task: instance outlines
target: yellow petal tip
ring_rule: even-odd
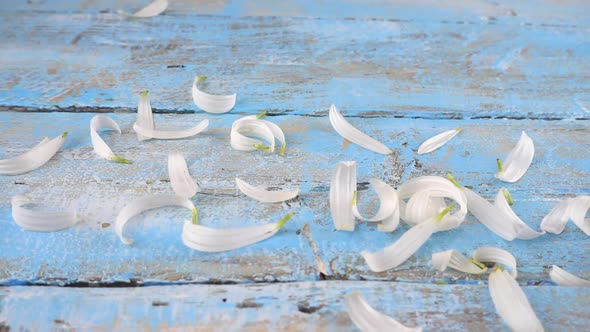
[[[118,163],[127,164],[132,164],[132,161],[129,160],[121,157],[115,156],[114,156],[110,159],[113,161]]]
[[[498,173],[502,173],[503,171],[503,165],[502,161],[498,158],[499,159],[496,159],[498,171]]]
[[[456,205],[452,204],[447,207],[442,211],[434,217],[434,218],[436,222],[440,222],[444,217],[447,214],[456,207],[454,206]]]
[[[353,206],[357,204],[357,193],[359,193],[355,190],[353,193],[353,197],[351,201],[351,205]]]
[[[192,209],[192,224],[197,224],[198,220],[198,211],[195,206],[195,208]]]
[[[507,201],[510,206],[511,206],[515,203],[514,202],[513,198],[508,190],[509,189],[503,188],[503,194]]]
[[[265,151],[270,152],[271,148],[270,147],[260,143],[258,143],[254,145],[254,147],[260,150],[261,150]]]
[[[292,217],[296,215],[296,214],[292,212],[288,214],[283,218],[279,221],[277,223],[277,229],[279,229],[283,227],[288,220],[292,218]]]
[[[449,181],[453,183],[456,187],[461,188],[463,188],[463,186],[457,182],[455,178],[453,177],[451,173],[447,173],[446,176]]]
[[[264,117],[267,113],[266,109],[265,111],[263,111],[259,113],[256,115],[256,119],[259,119],[263,117]]]
[[[283,144],[281,147],[280,154],[283,158],[285,156],[286,146],[286,144]]]

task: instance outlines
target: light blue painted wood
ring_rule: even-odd
[[[8,47],[0,49],[3,69],[0,75],[0,105],[9,110],[12,106],[60,110],[71,107],[136,107],[136,93],[148,88],[156,97],[155,108],[167,111],[197,111],[189,91],[195,75],[204,74],[210,77],[206,90],[213,93],[239,93],[235,111],[256,112],[262,109],[272,109],[276,112],[303,115],[323,115],[332,102],[350,114],[362,116],[388,116],[446,118],[506,117],[513,118],[590,118],[589,80],[590,44],[585,43],[590,25],[554,25],[537,22],[526,24],[518,20],[484,21],[476,18],[468,22],[425,20],[400,21],[343,20],[277,17],[161,16],[148,20],[126,20],[117,15],[0,13],[0,37]]]
[[[571,223],[562,235],[548,235],[535,240],[506,242],[469,217],[464,225],[453,231],[436,234],[416,256],[394,271],[376,274],[370,272],[359,254],[363,250],[375,250],[391,243],[405,231],[404,227],[392,234],[379,233],[375,228],[362,225],[353,233],[334,231],[328,207],[328,193],[331,174],[336,163],[343,160],[356,160],[358,164],[359,200],[367,210],[376,207],[375,196],[365,185],[371,177],[378,177],[393,185],[420,175],[442,175],[451,171],[458,180],[491,200],[501,186],[509,187],[516,201],[513,209],[532,227],[538,228],[541,219],[560,198],[588,193],[590,178],[588,155],[579,152],[588,149],[588,121],[423,120],[372,118],[351,118],[352,123],[382,141],[396,152],[394,156],[382,156],[356,146],[343,144],[343,139],[333,131],[326,117],[275,116],[267,118],[284,128],[288,144],[286,157],[259,152],[249,153],[232,150],[229,144],[230,124],[242,115],[209,116],[203,113],[156,115],[156,124],[162,128],[182,128],[208,117],[212,121],[208,132],[188,140],[139,142],[131,129],[135,116],[130,114],[112,114],[123,129],[123,136],[106,135],[114,152],[135,162],[131,165],[122,165],[98,159],[92,149],[88,132],[91,113],[16,113],[0,112],[2,157],[22,153],[42,137],[70,132],[65,147],[48,164],[29,174],[12,177],[0,176],[0,263],[0,279],[3,284],[101,282],[151,283],[229,281],[236,282],[317,280],[320,276],[315,264],[316,255],[325,263],[331,278],[403,280],[415,282],[474,282],[452,273],[439,273],[432,270],[429,261],[433,251],[456,249],[468,255],[478,246],[498,246],[513,252],[517,259],[522,283],[548,282],[547,267],[555,263],[586,277],[590,276],[588,237]],[[173,149],[185,153],[192,174],[205,190],[194,199],[204,224],[217,227],[236,227],[277,220],[290,211],[298,214],[276,237],[251,247],[223,254],[198,253],[184,247],[180,239],[181,222],[191,214],[187,210],[172,208],[153,212],[129,222],[128,233],[137,241],[133,247],[123,245],[108,224],[112,224],[119,210],[132,199],[153,193],[173,193],[167,181],[166,155]],[[25,193],[47,205],[77,202],[82,222],[72,229],[48,234],[25,232],[13,223],[10,213],[10,196]],[[524,128],[536,143],[536,158],[527,175],[516,184],[508,185],[494,179],[495,159],[504,157],[515,143]],[[300,185],[301,193],[298,199],[288,203],[265,205],[240,195],[234,184],[236,175],[257,185],[288,188]],[[446,146],[431,154],[419,156],[413,152],[423,140],[437,133],[460,126],[465,129]],[[303,227],[306,223],[318,252],[313,252]]]
[[[10,331],[29,330],[42,331],[72,329],[78,331],[112,330],[117,331],[142,330],[150,331],[163,330],[217,331],[239,330],[244,331],[356,331],[346,312],[343,295],[356,290],[361,291],[368,302],[375,308],[410,326],[422,326],[425,331],[510,331],[496,314],[486,285],[427,285],[398,283],[330,281],[326,282],[249,285],[203,285],[164,287],[94,289],[90,288],[18,287],[0,288],[0,327],[10,327]],[[546,331],[584,331],[590,324],[587,308],[590,289],[535,286],[523,288]],[[31,312],[35,312],[35,319],[31,320]]]
[[[149,1],[76,0],[0,3],[0,111],[34,111],[30,113],[0,112],[0,158],[21,154],[42,138],[70,131],[66,145],[54,159],[32,174],[0,178],[0,284],[12,286],[0,289],[0,331],[6,328],[40,330],[77,328],[81,330],[192,329],[349,330],[351,326],[340,299],[344,293],[359,288],[377,309],[432,330],[501,330],[506,328],[495,314],[483,279],[430,269],[430,253],[452,248],[467,254],[480,245],[494,245],[513,252],[519,264],[519,281],[524,288],[547,330],[582,330],[590,325],[586,290],[556,287],[548,280],[548,267],[553,264],[590,279],[589,238],[570,223],[562,235],[548,235],[532,241],[504,242],[470,217],[459,229],[435,235],[414,257],[394,271],[376,274],[369,271],[358,252],[380,248],[399,238],[406,227],[387,235],[361,224],[355,233],[334,232],[326,202],[331,172],[337,161],[356,159],[359,164],[359,199],[363,209],[376,209],[375,195],[365,188],[370,177],[379,177],[396,186],[414,176],[453,172],[455,178],[491,199],[502,184],[493,178],[495,158],[504,156],[525,128],[538,147],[534,164],[522,181],[508,186],[517,202],[513,209],[530,225],[537,228],[542,217],[562,197],[588,193],[590,181],[588,147],[590,104],[588,93],[590,16],[587,2],[463,2],[301,1],[174,1],[164,15],[146,20],[126,20],[115,14],[115,9],[135,10]],[[276,220],[292,210],[298,213],[275,238],[242,250],[221,254],[204,254],[188,250],[180,241],[181,221],[189,215],[181,209],[169,208],[148,213],[131,221],[127,232],[137,241],[135,247],[125,247],[115,236],[111,225],[118,210],[129,200],[152,193],[170,193],[165,161],[169,150],[182,150],[204,191],[193,200],[200,210],[202,223],[217,227],[243,226]],[[210,116],[211,130],[195,139],[167,142],[138,142],[131,130],[134,114],[112,114],[125,130],[121,138],[107,134],[107,140],[115,152],[136,162],[132,165],[118,165],[97,159],[89,144],[88,125],[93,114],[38,113],[44,111],[134,112],[139,90],[151,89],[154,108],[164,112],[196,113],[156,115],[159,126],[183,127]],[[256,113],[268,108],[286,133],[289,146],[286,158],[230,150],[228,140],[230,123],[242,115]],[[49,208],[76,203],[83,220],[72,229],[47,235],[19,230],[10,217],[9,197],[24,192]],[[337,104],[356,126],[381,140],[396,152],[386,158],[345,143],[330,127],[325,113],[331,103]],[[197,73],[209,75],[206,90],[215,93],[238,92],[237,106],[229,115],[209,116],[197,110],[190,98],[190,84]],[[284,204],[262,205],[240,195],[232,183],[235,176],[272,187],[302,186],[299,199]],[[418,157],[413,150],[427,137],[458,126],[466,128],[453,142],[433,154]],[[134,289],[81,289],[16,287],[30,284],[73,285],[176,285]],[[394,283],[331,281],[319,283],[318,260],[327,267],[327,279],[386,280]],[[178,285],[188,283],[242,283],[234,286]],[[255,285],[251,282],[279,282],[271,285]],[[318,307],[313,314],[299,312]]]
[[[568,1],[566,5],[558,1],[545,0],[541,1],[512,1],[502,0],[490,2],[486,1],[449,1],[421,0],[417,1],[397,0],[384,1],[376,0],[359,1],[355,0],[326,0],[322,1],[304,0],[287,0],[278,2],[270,0],[260,0],[255,2],[244,0],[173,0],[163,15],[208,14],[227,16],[285,16],[358,19],[434,20],[464,20],[469,21],[477,19],[494,20],[508,19],[517,21],[572,25],[590,22],[586,14],[590,9],[588,2],[582,0]],[[88,0],[84,1],[68,0],[29,0],[31,1],[4,2],[0,4],[0,12],[33,12],[84,13],[113,13],[120,9],[132,12],[150,3],[150,0]]]

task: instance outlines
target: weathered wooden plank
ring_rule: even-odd
[[[194,285],[190,286],[96,289],[90,288],[20,287],[0,288],[0,326],[14,331],[27,330],[44,331],[54,329],[85,331],[170,330],[215,331],[239,330],[244,331],[356,331],[347,313],[343,298],[345,294],[357,290],[361,291],[369,303],[377,309],[411,326],[418,325],[429,331],[505,331],[509,330],[496,313],[486,285],[430,285],[370,282],[331,282],[262,284],[252,285]],[[587,307],[590,289],[578,288],[527,286],[524,290],[547,331],[584,331],[590,323]],[[35,319],[31,320],[31,312],[35,312]]]
[[[587,194],[590,181],[588,147],[588,121],[424,120],[373,118],[352,118],[351,122],[393,148],[395,155],[383,156],[346,143],[332,130],[327,117],[278,116],[268,118],[283,127],[289,144],[286,157],[231,150],[229,143],[229,127],[238,114],[213,117],[207,133],[189,140],[138,142],[131,128],[135,116],[130,114],[112,114],[124,130],[122,137],[106,134],[114,152],[134,161],[133,165],[121,165],[98,159],[91,148],[88,127],[92,113],[0,113],[0,154],[3,158],[21,153],[43,137],[69,131],[68,141],[60,153],[42,168],[25,175],[0,177],[0,278],[1,284],[130,283],[288,281],[317,280],[316,258],[327,265],[328,278],[404,280],[418,282],[474,282],[458,274],[434,272],[429,265],[431,252],[453,248],[468,254],[477,246],[492,245],[510,250],[518,258],[521,281],[529,284],[548,281],[546,267],[556,263],[581,276],[590,277],[590,239],[571,224],[561,236],[547,235],[536,240],[506,242],[489,232],[471,217],[459,229],[437,234],[408,262],[393,272],[374,274],[369,271],[359,254],[361,250],[375,250],[391,243],[403,233],[404,227],[392,234],[384,234],[362,224],[354,233],[335,232],[329,214],[328,193],[331,174],[336,162],[355,159],[358,164],[359,198],[362,207],[370,210],[376,207],[366,183],[372,177],[378,177],[395,186],[411,177],[452,172],[459,181],[491,199],[503,185],[509,187],[517,202],[513,209],[531,226],[538,227],[541,219],[559,199],[569,195]],[[201,223],[217,227],[242,226],[277,220],[288,212],[299,213],[277,236],[254,246],[224,254],[207,254],[190,251],[180,241],[181,223],[190,214],[185,210],[172,208],[150,213],[131,222],[127,231],[137,241],[133,247],[122,245],[111,226],[119,209],[132,199],[152,193],[173,193],[168,182],[166,155],[171,150],[184,151],[193,175],[205,190],[193,200],[201,212]],[[76,202],[82,219],[79,225],[66,231],[48,234],[25,232],[13,223],[10,210],[10,196],[25,193],[49,206]],[[495,159],[504,156],[516,141],[523,128],[536,142],[536,158],[527,175],[516,184],[506,185],[494,179]],[[236,175],[255,184],[273,187],[301,186],[301,195],[295,200],[281,204],[264,205],[240,195],[233,182]],[[434,134],[458,126],[466,129],[449,144],[431,155],[417,156],[414,151],[422,140]],[[161,128],[185,127],[204,118],[203,114],[156,115],[156,122]]]
[[[490,2],[484,1],[440,1],[428,0],[410,1],[402,0],[380,1],[376,0],[364,1],[346,0],[342,1],[326,0],[320,2],[311,0],[264,1],[228,0],[173,0],[164,15],[205,14],[212,14],[234,16],[292,16],[334,18],[407,19],[418,19],[439,20],[444,19],[467,20],[480,17],[486,19],[508,18],[518,20],[529,20],[537,22],[574,24],[578,22],[589,22],[586,14],[590,9],[586,1],[568,1],[567,6],[560,2],[548,0],[542,1],[522,1],[516,2],[503,0]],[[65,0],[31,0],[0,4],[0,11],[9,12],[21,11],[30,12],[68,12],[101,13],[115,12],[120,9],[132,11],[148,4],[151,0],[89,0],[85,1]]]
[[[0,15],[0,38],[7,47],[0,49],[0,105],[2,110],[74,110],[78,107],[97,111],[135,107],[137,92],[147,88],[157,96],[154,107],[167,111],[197,111],[190,95],[190,86],[196,74],[207,74],[210,80],[207,90],[214,93],[238,92],[236,111],[252,112],[262,109],[274,109],[279,113],[319,115],[332,102],[353,114],[362,116],[389,115],[405,117],[449,118],[505,117],[514,118],[590,118],[589,81],[590,63],[587,39],[590,25],[557,25],[508,19],[493,21],[474,18],[465,21],[409,20],[349,20],[277,17],[250,17],[238,18],[200,15],[162,16],[147,20],[127,20],[115,15],[4,13]]]

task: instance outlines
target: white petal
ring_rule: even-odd
[[[400,217],[407,223],[411,225],[415,225],[426,220],[442,211],[448,206],[444,199],[447,198],[452,200],[460,206],[457,212],[448,214],[444,217],[437,227],[437,231],[443,231],[458,227],[464,221],[467,211],[467,200],[464,192],[447,179],[436,176],[423,176],[408,180],[398,188],[398,193],[400,200]],[[408,204],[403,201],[409,198]]]
[[[403,218],[409,225],[414,225],[436,214],[446,207],[447,205],[444,199],[440,197],[432,197],[432,190],[424,190],[415,193],[412,195],[405,206]]]
[[[557,266],[553,265],[551,270],[549,274],[551,279],[555,283],[560,286],[579,287],[590,287],[590,281],[580,278],[562,269]]]
[[[419,147],[417,153],[419,154],[423,154],[431,152],[437,149],[449,141],[463,129],[461,127],[456,129],[450,130],[437,135],[430,138],[423,142]]]
[[[133,243],[133,239],[128,238],[123,235],[123,229],[126,223],[133,217],[145,211],[166,206],[182,206],[193,211],[193,216],[196,215],[196,209],[191,201],[183,197],[175,195],[168,195],[159,194],[143,197],[135,200],[125,206],[119,213],[116,219],[114,230],[124,244],[130,245]]]
[[[145,91],[140,94],[140,100],[138,105],[136,123],[133,125],[142,128],[145,130],[152,130],[155,128],[153,119],[153,115],[151,106],[148,95],[150,93],[147,91]],[[138,140],[146,140],[150,138],[137,133]]]
[[[249,119],[237,119],[232,125],[230,136],[230,141],[232,148],[242,151],[253,151],[258,149],[258,146],[265,146],[263,141],[254,138],[260,138],[268,143],[268,152],[274,152],[275,144],[275,136],[272,129],[264,122],[257,119],[247,118]]]
[[[509,252],[505,250],[499,248],[491,247],[478,247],[473,253],[473,259],[480,262],[487,263],[492,263],[501,264],[505,269],[509,270],[510,274],[515,278],[517,277],[517,265],[515,257]]]
[[[264,120],[259,119],[258,121],[260,121],[265,124],[266,124],[273,134],[274,138],[278,140],[281,144],[281,150],[280,152],[283,157],[286,149],[286,142],[284,134],[282,130],[279,126],[272,122]]]
[[[496,173],[497,178],[503,181],[512,183],[517,181],[525,174],[533,160],[535,150],[534,148],[534,144],[531,138],[523,131],[517,144],[511,151],[503,163],[503,171]]]
[[[259,146],[266,147],[262,141],[250,137],[261,138],[270,144],[266,149],[270,152],[274,152],[275,144],[275,139],[281,143],[281,147],[280,154],[284,156],[286,148],[286,142],[284,134],[281,128],[274,123],[265,120],[259,119],[257,115],[250,115],[234,121],[230,135],[231,146],[235,149],[243,151],[251,151],[261,148]]]
[[[490,294],[497,312],[513,331],[531,332],[544,331],[543,327],[530,304],[525,294],[516,281],[508,272],[498,269],[491,273],[489,279],[489,288]]]
[[[511,221],[511,217],[501,210],[474,192],[467,188],[463,188],[464,191],[467,198],[467,203],[468,209],[480,222],[494,233],[506,240],[511,242],[517,236],[518,230],[515,224]]]
[[[195,126],[191,128],[187,129],[179,130],[164,130],[148,129],[142,127],[136,123],[134,123],[133,128],[136,133],[147,139],[161,139],[166,140],[181,139],[191,137],[200,133],[204,131],[209,125],[209,121],[206,119],[200,122]]]
[[[91,140],[94,150],[100,157],[105,159],[123,163],[130,163],[130,161],[126,159],[118,157],[114,154],[110,148],[104,141],[96,131],[103,130],[112,130],[117,131],[120,136],[121,130],[119,126],[115,121],[108,117],[102,114],[98,114],[93,117],[90,124],[90,128]]]
[[[459,252],[455,250],[446,250],[448,251],[439,252],[432,254],[432,264],[434,268],[440,271],[443,271],[447,269],[447,267],[463,272],[473,274],[481,274],[487,271],[486,267],[482,268],[467,258]]]
[[[66,132],[50,140],[44,138],[42,142],[38,144],[30,150],[20,156],[9,159],[0,160],[0,174],[5,175],[17,175],[27,173],[36,169],[42,166],[54,156],[64,143],[68,132]]]
[[[188,169],[184,156],[179,152],[171,152],[168,156],[168,171],[171,185],[175,193],[179,196],[187,198],[193,197],[200,189],[198,185],[190,175]]]
[[[235,178],[236,184],[240,191],[247,196],[252,198],[261,202],[266,202],[270,203],[281,202],[289,200],[295,198],[298,194],[299,190],[298,189],[290,191],[269,191],[262,188],[257,187],[253,186],[238,178]]]
[[[497,193],[494,205],[508,216],[510,221],[514,224],[514,226],[517,231],[516,238],[524,240],[528,240],[533,239],[545,234],[545,232],[538,232],[534,230],[524,223],[514,212],[510,206],[504,194],[507,189],[501,188]]]
[[[336,229],[338,230],[353,231],[355,227],[355,218],[352,207],[353,197],[356,190],[356,161],[347,161],[345,162],[339,162],[332,176],[330,187],[330,197],[329,202],[333,221]]]
[[[198,83],[207,77],[202,76],[198,76],[194,81],[192,88],[192,95],[194,103],[201,109],[209,113],[213,113],[217,114],[229,112],[234,106],[236,102],[236,94],[228,95],[214,95],[206,93],[198,89]]]
[[[12,214],[16,224],[24,229],[32,231],[47,232],[56,231],[71,227],[76,224],[77,220],[76,212],[72,209],[68,211],[52,212],[45,212],[35,211],[28,209],[22,206],[33,203],[29,198],[18,194],[11,199],[12,207]]]
[[[160,14],[166,10],[168,6],[168,0],[155,0],[147,6],[133,14],[129,14],[122,11],[118,12],[123,15],[128,16],[139,18],[144,18],[156,16]]]
[[[590,235],[590,219],[585,219],[585,216],[590,208],[590,196],[579,196],[571,200],[568,211],[571,219],[586,235]]]
[[[379,251],[372,253],[364,251],[361,254],[367,263],[370,269],[375,272],[380,272],[395,268],[403,263],[419,249],[430,237],[436,228],[436,224],[433,219],[429,219],[428,221],[420,223],[407,231],[395,242],[391,245],[384,248]]]
[[[396,208],[393,214],[386,218],[382,220],[378,223],[378,231],[385,232],[392,232],[396,230],[399,225],[400,217],[400,212],[399,208]]]
[[[349,141],[374,152],[387,155],[392,153],[392,151],[380,142],[370,137],[351,125],[351,124],[347,122],[334,105],[331,105],[329,113],[329,118],[332,125],[336,132]]]
[[[358,209],[355,201],[352,207],[354,215],[360,220],[368,222],[381,222],[378,227],[380,231],[391,232],[395,230],[399,223],[399,199],[396,190],[381,180],[374,178],[369,180],[369,182],[373,187],[378,196],[380,204],[379,210],[377,212],[373,217],[367,218],[361,215]]]
[[[550,233],[559,234],[563,232],[570,217],[569,209],[572,198],[567,198],[562,200],[544,217],[540,226],[542,230]]]
[[[345,296],[347,310],[351,319],[359,330],[363,332],[421,332],[422,328],[408,328],[392,318],[382,313],[377,311],[368,304],[362,296],[360,292],[356,291]]]
[[[191,223],[190,221],[185,221],[183,228],[182,239],[185,245],[195,250],[207,252],[219,252],[232,250],[251,245],[271,237],[279,231],[282,227],[294,214],[290,213],[279,222],[264,225],[248,227],[224,229],[217,229]]]
[[[156,130],[153,118],[152,110],[147,91],[140,94],[140,100],[137,113],[137,119],[133,126],[133,128],[136,133],[139,140],[158,139],[180,139],[190,137],[200,133],[208,127],[209,122],[205,119],[195,126],[191,128],[182,130]]]

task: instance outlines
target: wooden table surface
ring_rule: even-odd
[[[392,271],[371,273],[359,252],[379,249],[397,240],[408,226],[386,234],[362,223],[354,233],[334,231],[327,200],[331,174],[338,161],[358,161],[359,200],[364,209],[375,209],[376,196],[368,187],[368,179],[378,177],[395,186],[415,176],[451,174],[490,200],[501,186],[508,187],[516,201],[513,209],[533,228],[561,198],[590,193],[590,4],[586,1],[523,1],[517,5],[509,1],[303,1],[175,0],[164,14],[150,19],[124,19],[116,11],[138,9],[150,1],[104,0],[25,0],[0,3],[0,159],[21,154],[45,137],[70,132],[65,145],[46,165],[28,174],[0,178],[0,331],[86,330],[311,331],[354,331],[343,304],[343,294],[359,289],[375,308],[409,325],[420,325],[428,331],[507,331],[488,294],[487,277],[435,271],[430,264],[431,253],[454,248],[468,255],[479,246],[495,246],[511,251],[518,261],[519,281],[547,331],[590,331],[590,289],[557,287],[547,276],[552,264],[590,280],[590,238],[570,222],[561,235],[548,234],[534,240],[505,242],[470,216],[460,228],[435,234],[410,260]],[[155,193],[172,193],[165,160],[169,151],[181,150],[203,191],[193,198],[203,224],[218,227],[235,227],[276,221],[289,212],[298,213],[276,236],[256,245],[225,253],[200,253],[183,246],[180,235],[186,210],[171,207],[148,212],[128,223],[128,232],[135,240],[133,247],[123,245],[112,227],[118,211],[133,199]],[[286,156],[235,151],[229,145],[230,126],[236,119],[268,109],[268,119],[283,127],[288,145]],[[10,197],[24,193],[46,206],[76,205],[82,220],[73,228],[52,234],[22,231],[12,220]],[[177,129],[209,118],[208,132],[185,140],[139,142],[132,128],[140,91],[148,89],[159,126]],[[495,180],[495,158],[504,158],[524,129],[537,146],[533,164],[521,181],[509,185]],[[385,157],[344,141],[331,127],[326,111],[333,102],[354,125],[385,143],[395,153]],[[129,166],[98,159],[90,144],[89,123],[95,113],[107,113],[121,125],[123,135],[105,134],[114,152],[135,162]],[[235,108],[225,115],[202,113],[193,103],[189,90],[195,75],[208,75],[207,92],[239,94]],[[269,187],[301,187],[300,197],[287,203],[261,204],[241,195],[235,186],[234,177]],[[428,155],[416,155],[417,146],[429,136],[461,126],[465,129],[446,146]]]

